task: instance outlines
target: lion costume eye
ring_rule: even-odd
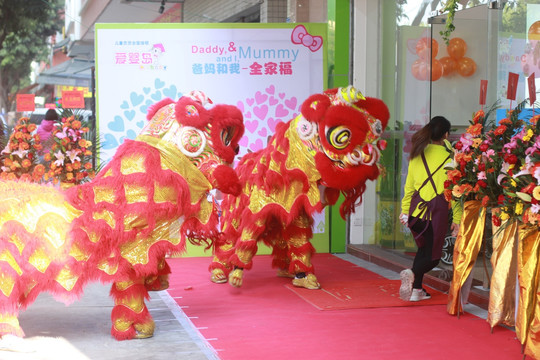
[[[346,148],[349,145],[351,136],[351,131],[347,128],[343,126],[336,126],[338,127],[333,127],[328,130],[326,135],[328,143],[337,149],[342,150]]]
[[[382,136],[383,130],[382,124],[380,120],[376,119],[371,126],[373,134],[378,137]]]
[[[223,143],[225,146],[229,146],[230,145],[235,132],[235,129],[230,127],[226,127],[228,128],[224,128],[221,132],[221,139]]]

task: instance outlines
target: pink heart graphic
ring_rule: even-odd
[[[262,129],[258,131],[259,136],[264,137],[268,136],[267,135],[267,130],[266,128],[262,128]]]
[[[288,108],[292,110],[296,110],[297,100],[297,98],[295,97],[292,98],[288,100],[285,100],[285,104]]]
[[[275,112],[275,116],[279,118],[281,118],[286,117],[289,113],[289,111],[288,110],[284,108],[282,104],[279,104],[276,108]]]
[[[237,102],[237,106],[242,113],[244,110],[244,106],[243,102],[239,101]]]
[[[275,91],[275,89],[274,85],[272,85],[265,89],[265,90],[267,93],[273,95]]]
[[[251,121],[245,121],[245,127],[250,133],[254,133],[256,130],[258,126],[258,124],[257,120],[253,120]]]
[[[252,116],[251,112],[246,112],[248,113],[244,114],[244,118],[251,118]]]
[[[272,118],[268,118],[267,123],[270,131],[273,133],[275,132],[276,125],[280,122],[279,119],[275,119],[271,117]]]
[[[285,93],[279,93],[278,95],[280,99],[283,99],[285,97]]]
[[[262,94],[261,92],[257,91],[255,95],[255,99],[258,105],[262,104],[263,103],[267,100],[268,96],[269,95]]]
[[[245,135],[240,139],[239,144],[240,145],[243,147],[247,147],[249,142],[249,139],[247,135]]]
[[[254,143],[250,144],[249,148],[253,151],[257,151],[263,148],[263,143],[261,139],[257,139]]]
[[[269,102],[270,106],[273,106],[277,104],[278,103],[278,99],[276,99],[276,98],[272,96],[271,98],[270,96]]]
[[[246,103],[250,106],[252,106],[254,102],[254,99],[252,98],[248,98],[247,100],[246,98]]]
[[[264,105],[260,107],[254,107],[253,110],[254,113],[259,119],[264,120],[268,112],[268,106],[266,105]]]

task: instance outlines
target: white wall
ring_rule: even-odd
[[[352,52],[354,67],[352,71],[353,77],[353,85],[367,96],[380,97],[380,46],[381,42],[380,29],[381,18],[380,13],[380,0],[355,0],[352,13],[354,27],[352,37],[353,41]],[[362,204],[357,207],[355,214],[352,214],[348,225],[350,233],[348,241],[352,244],[359,244],[368,243],[374,232],[374,227],[376,219],[377,200],[375,190],[375,183],[368,181]]]

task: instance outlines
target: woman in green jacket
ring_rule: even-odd
[[[432,297],[422,288],[423,276],[437,265],[441,256],[444,239],[448,231],[448,222],[450,206],[444,197],[444,183],[447,178],[444,165],[452,160],[452,151],[446,147],[450,145],[447,140],[451,126],[450,122],[444,117],[436,116],[426,125],[412,136],[412,147],[402,202],[402,212],[400,216],[401,223],[409,227],[415,239],[418,249],[414,259],[412,269],[403,270],[400,274],[401,278],[400,297],[407,301],[419,301]],[[457,236],[461,214],[461,209],[458,204],[452,204],[453,220],[451,226],[452,235]]]

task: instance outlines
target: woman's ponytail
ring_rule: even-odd
[[[431,141],[439,141],[449,132],[451,128],[451,124],[445,117],[441,116],[436,116],[431,119],[429,123],[427,124],[413,135],[411,140],[412,142],[412,147],[409,158],[410,160],[420,155]]]

